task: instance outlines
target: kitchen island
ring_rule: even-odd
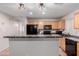
[[[9,38],[9,42],[10,50],[12,56],[58,56],[59,55],[58,50],[58,38],[61,38],[62,36],[57,34],[54,34],[50,35],[33,35],[19,36],[4,36],[4,38]]]

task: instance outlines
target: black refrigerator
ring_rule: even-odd
[[[25,34],[30,35],[34,35],[38,34],[38,25],[36,24],[27,24],[26,26],[27,32],[26,30],[27,33]]]

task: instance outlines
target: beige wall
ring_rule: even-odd
[[[43,29],[43,26],[46,25],[52,25],[52,29],[57,29],[58,27],[58,19],[28,19],[27,22],[27,24],[38,24],[38,28],[41,29]]]

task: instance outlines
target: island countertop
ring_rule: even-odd
[[[61,38],[63,36],[61,35],[56,34],[52,34],[50,35],[31,35],[19,36],[4,36],[4,38]]]

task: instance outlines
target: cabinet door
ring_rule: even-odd
[[[58,24],[58,28],[61,29],[65,29],[65,20],[60,20]]]
[[[79,56],[79,42],[77,42],[77,56]]]
[[[62,48],[65,52],[65,38],[62,38]]]
[[[57,21],[53,21],[52,24],[52,29],[58,29],[58,22]]]
[[[59,38],[59,47],[65,51],[65,38],[63,37],[64,38]]]
[[[75,12],[74,19],[74,27],[75,29],[79,29],[79,12],[77,12],[76,14]]]
[[[59,46],[61,49],[61,38],[59,38]]]

